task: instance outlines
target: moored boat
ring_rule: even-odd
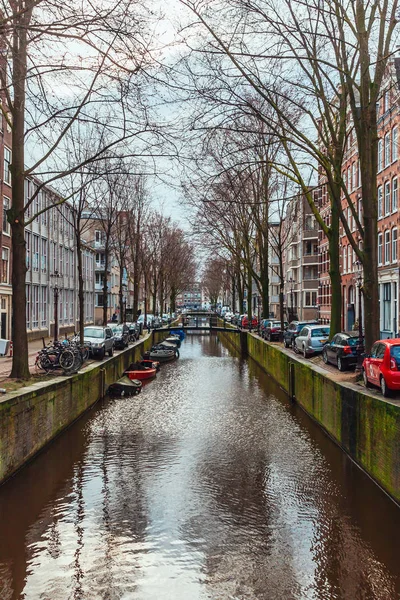
[[[142,388],[142,383],[138,380],[132,380],[125,375],[116,382],[110,385],[108,389],[108,394],[112,396],[121,396],[119,397],[127,396],[131,396],[139,394]]]
[[[181,346],[181,341],[179,337],[177,336],[168,336],[163,342],[163,343],[165,342],[173,344],[178,348]]]
[[[125,373],[130,380],[145,380],[150,379],[156,376],[157,369],[154,366],[153,368],[141,365],[140,363],[133,363]]]
[[[147,359],[159,361],[161,363],[171,361],[179,356],[178,350],[173,348],[172,349],[153,347],[152,349],[144,354],[144,358]]]
[[[155,368],[157,372],[160,370],[160,363],[157,361],[155,361],[143,359],[138,363],[146,367],[153,368]],[[127,369],[130,370],[130,369],[131,368]]]

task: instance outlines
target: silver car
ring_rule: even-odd
[[[90,344],[92,355],[99,358],[102,360],[107,352],[109,356],[113,356],[114,344],[114,340],[113,333],[110,327],[92,326],[88,326],[84,328],[84,344]]]
[[[317,325],[307,325],[309,326],[304,326],[295,340],[295,352],[301,352],[306,359],[309,356],[323,351],[324,345],[328,341],[330,330],[329,326]]]

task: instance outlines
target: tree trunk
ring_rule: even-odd
[[[109,254],[109,246],[108,237],[107,237],[104,254],[105,254],[104,274],[103,287],[103,326],[106,326],[108,321],[108,276]]]
[[[15,23],[12,53],[13,57],[13,74],[12,79],[14,98],[12,116],[13,120],[12,137],[12,206],[8,215],[11,226],[12,236],[12,324],[13,360],[11,378],[28,379],[30,375],[28,359],[28,346],[26,322],[26,253],[24,219],[24,171],[25,167],[24,158],[25,92],[27,49],[26,35],[28,30],[24,27],[16,27]],[[14,10],[22,15],[17,20],[24,19],[22,6]]]
[[[119,279],[119,313],[120,311],[119,320],[119,324],[124,323],[124,313],[123,292],[123,268],[120,268]]]
[[[374,104],[373,108],[365,109],[362,120],[360,152],[364,227],[363,270],[364,279],[363,286],[364,308],[364,321],[365,351],[369,352],[374,342],[380,338],[380,325],[378,283],[377,244],[378,231],[377,222],[377,192],[376,183],[377,161],[377,144],[378,138],[376,120],[376,109]]]
[[[79,332],[80,344],[83,345],[84,343],[84,287],[83,274],[82,255],[82,251],[81,240],[78,227],[76,234],[77,259],[78,281],[78,290],[79,312]]]
[[[249,328],[251,327],[252,315],[252,276],[249,268],[247,271],[247,280],[246,284],[247,292],[247,312],[249,324]]]
[[[336,202],[331,202],[331,220],[330,235],[328,236],[329,246],[328,248],[330,260],[330,267],[329,272],[332,292],[331,301],[330,336],[329,337],[330,340],[336,333],[341,331],[342,299],[342,291],[340,265],[339,238],[339,214]]]

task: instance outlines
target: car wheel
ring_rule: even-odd
[[[98,354],[98,356],[99,360],[103,360],[105,356],[105,348],[102,348]]]
[[[364,384],[366,388],[370,388],[371,386],[371,385],[368,379],[365,369],[362,369],[362,375]]]
[[[326,364],[330,363],[329,362],[326,350],[324,350],[322,355],[323,361]]]
[[[293,340],[292,345],[292,347],[295,353],[297,354],[299,351],[295,342],[295,340]]]
[[[390,390],[387,386],[386,382],[383,376],[381,376],[380,381],[380,385],[382,394],[384,397],[388,397],[391,395],[391,391]]]
[[[284,339],[284,346],[285,348],[289,348],[289,345],[286,339]]]
[[[303,356],[304,358],[308,358],[308,356],[305,346],[303,346]]]
[[[338,370],[342,372],[345,371],[345,365],[344,365],[341,357],[339,356],[337,359],[337,364]]]
[[[271,341],[271,336],[269,332],[267,335],[267,341],[271,342],[269,341]]]

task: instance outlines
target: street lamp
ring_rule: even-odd
[[[55,270],[54,274],[51,276],[55,278],[55,282],[53,290],[54,296],[54,342],[58,341],[58,320],[59,322],[58,313],[59,288],[57,282],[61,275],[58,271],[59,270]]]
[[[362,324],[362,290],[363,278],[362,265],[360,261],[356,260],[354,263],[354,268],[356,283],[358,290],[358,317],[359,339],[359,349],[356,368],[356,371],[361,371],[362,367],[363,358],[364,350],[363,333]]]

